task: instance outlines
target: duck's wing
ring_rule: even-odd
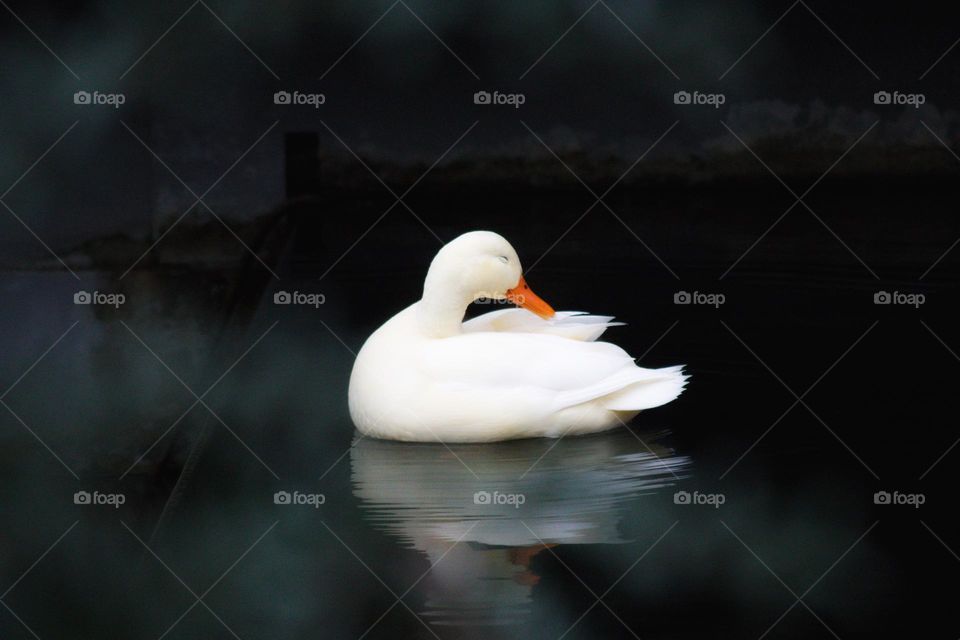
[[[660,405],[676,397],[683,388],[686,378],[679,367],[648,369],[637,367],[633,359],[621,347],[605,342],[587,342],[565,339],[560,336],[518,332],[475,332],[433,341],[426,345],[420,365],[429,377],[453,388],[495,391],[505,389],[542,393],[553,409],[567,407],[610,395],[611,409],[638,410]],[[632,393],[639,385],[646,388],[645,393]]]
[[[600,337],[608,327],[624,325],[620,322],[613,322],[613,316],[590,315],[584,312],[570,311],[558,311],[553,318],[546,320],[524,309],[518,308],[509,308],[486,313],[463,323],[464,333],[487,332],[534,333],[553,335],[579,341],[593,341]]]

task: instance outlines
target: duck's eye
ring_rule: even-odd
[[[509,261],[507,257],[505,256],[498,256],[499,260],[506,264]]]

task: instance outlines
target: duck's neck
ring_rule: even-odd
[[[463,320],[468,304],[472,301],[464,296],[456,295],[429,287],[424,289],[424,294],[418,306],[418,322],[421,332],[426,336],[432,338],[440,338],[449,337],[461,333]]]

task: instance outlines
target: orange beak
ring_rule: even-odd
[[[555,314],[554,309],[531,290],[522,275],[517,286],[511,289],[506,292],[506,299],[522,308],[529,310],[544,319],[551,319]]]

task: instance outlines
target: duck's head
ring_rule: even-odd
[[[523,278],[521,265],[515,249],[501,236],[490,231],[473,231],[461,235],[444,246],[433,259],[424,284],[424,300],[440,296],[447,297],[450,302],[467,304],[479,299],[507,300],[544,318],[554,317],[554,309],[533,292]]]

